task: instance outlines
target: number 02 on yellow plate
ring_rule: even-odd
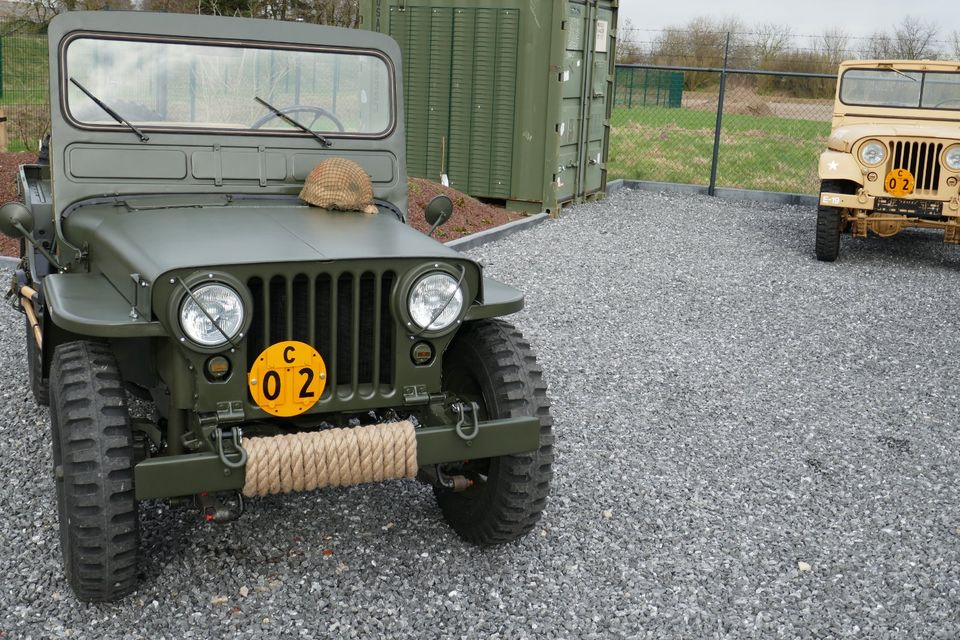
[[[905,169],[894,169],[887,174],[884,186],[885,190],[894,197],[903,197],[912,193],[914,189],[915,183],[914,177],[910,171]]]
[[[324,390],[327,376],[325,364],[322,357],[311,345],[297,341],[283,341],[266,348],[256,359],[248,375],[248,386],[255,403],[266,412],[279,417],[289,417],[301,414],[315,405]]]

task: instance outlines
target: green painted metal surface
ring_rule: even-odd
[[[615,78],[615,105],[630,108],[644,106],[662,106],[672,108],[680,108],[682,104],[684,77],[683,71],[671,71],[639,68],[628,66],[617,66]]]
[[[420,466],[439,463],[512,454],[535,450],[539,447],[540,419],[531,417],[486,421],[479,424],[480,433],[473,440],[465,441],[457,435],[453,427],[424,427],[417,430],[417,461]],[[242,490],[245,478],[244,469],[227,469],[216,454],[205,452],[147,459],[135,466],[136,497],[140,500],[191,495],[206,491]]]
[[[561,203],[576,202],[606,189],[606,165],[613,80],[618,0],[602,0],[596,3],[556,0],[548,2],[452,0],[361,0],[362,27],[394,36],[400,46],[404,65],[408,171],[412,175],[437,181],[446,173],[452,186],[473,196],[505,201],[511,208],[529,211],[546,210],[555,213]]]

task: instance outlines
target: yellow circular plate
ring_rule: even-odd
[[[903,197],[912,193],[915,185],[915,178],[909,170],[903,169],[895,169],[886,174],[884,185],[885,191],[895,197]]]
[[[248,386],[255,403],[266,412],[279,417],[289,417],[301,414],[315,405],[323,392],[326,382],[326,368],[322,357],[311,345],[297,341],[283,341],[266,348],[256,359],[248,376]]]

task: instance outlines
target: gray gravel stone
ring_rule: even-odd
[[[476,250],[490,274],[527,291],[527,309],[515,318],[538,350],[551,385],[559,453],[552,501],[539,527],[523,541],[501,548],[479,549],[463,544],[443,523],[429,489],[410,481],[255,500],[242,520],[225,527],[206,526],[192,513],[152,502],[142,505],[143,573],[140,591],[119,604],[91,606],[76,602],[61,575],[46,414],[29,400],[19,317],[4,304],[0,313],[0,538],[0,637],[139,638],[281,637],[626,638],[954,638],[960,636],[960,431],[957,427],[960,308],[955,292],[960,250],[940,244],[939,235],[914,231],[890,240],[844,241],[837,264],[818,263],[813,257],[813,214],[805,209],[623,191],[605,202],[572,208],[555,221]]]

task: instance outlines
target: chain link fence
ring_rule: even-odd
[[[38,140],[49,132],[48,85],[48,59],[47,38],[41,26],[11,18],[2,18],[0,22],[0,107],[6,119],[8,151],[36,151]]]
[[[612,117],[608,169],[609,179],[618,178],[806,194],[818,193],[817,161],[829,137],[836,78],[827,74],[645,65],[618,65],[615,80],[615,103]]]

